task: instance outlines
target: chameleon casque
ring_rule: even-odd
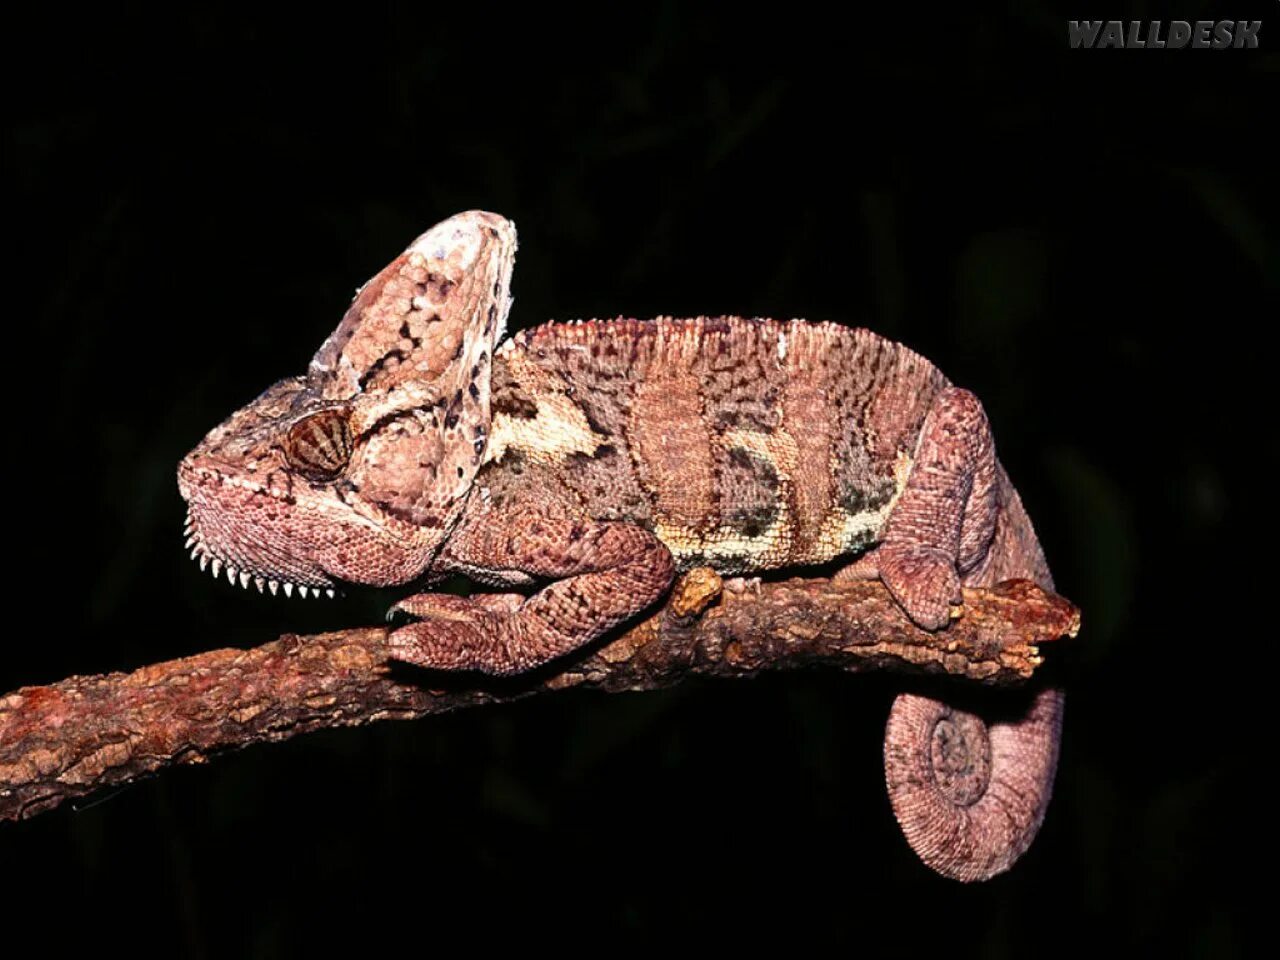
[[[418,592],[393,607],[417,619],[390,633],[392,657],[428,668],[514,674],[571,653],[663,598],[678,571],[705,564],[732,576],[850,558],[837,577],[881,579],[914,622],[930,630],[944,628],[962,588],[1023,576],[1051,589],[1048,567],[1018,496],[998,462],[982,405],[913,351],[869,332],[828,323],[714,318],[549,323],[503,340],[516,242],[515,226],[495,213],[459,213],[424,234],[362,289],[303,377],[281,380],[209,433],[178,467],[193,556],[240,585],[291,592],[331,591],[340,580],[388,587],[460,573],[500,591],[471,597]],[[1026,850],[1040,826],[1051,793],[1061,726],[1062,694],[1046,689],[1032,697],[1024,716],[991,723],[918,694],[897,697],[886,730],[885,762],[891,803],[911,847],[935,871],[965,881],[1002,873]]]

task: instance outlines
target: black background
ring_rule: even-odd
[[[653,6],[582,12],[409,4],[333,13],[144,7],[32,17],[6,29],[8,232],[6,539],[9,628],[0,659],[0,690],[378,619],[394,593],[355,589],[337,603],[260,598],[202,576],[182,551],[174,465],[209,427],[275,379],[300,371],[359,285],[428,225],[466,208],[496,209],[520,225],[513,328],[555,317],[719,313],[825,318],[866,325],[917,348],[985,400],[1003,457],[1038,527],[1062,592],[1083,606],[1086,628],[1054,664],[1071,685],[1059,787],[1041,838],[1008,876],[966,888],[927,873],[902,842],[883,795],[879,741],[896,679],[797,674],[624,697],[576,693],[416,723],[325,733],[229,756],[0,830],[0,914],[10,930],[51,906],[63,920],[45,933],[66,949],[122,944],[171,956],[290,956],[357,948],[410,950],[788,946],[1007,955],[1131,946],[1221,957],[1240,950],[1241,865],[1260,858],[1273,795],[1249,780],[1259,761],[1245,744],[1245,676],[1264,675],[1271,636],[1272,352],[1278,288],[1275,127],[1280,9],[1245,1],[1154,12],[1144,4],[990,4],[955,11]],[[1258,51],[1068,51],[1067,18],[1263,18]]]

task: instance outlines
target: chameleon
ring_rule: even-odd
[[[664,598],[678,572],[702,565],[735,577],[838,561],[837,579],[880,579],[913,622],[930,631],[945,628],[965,587],[1022,576],[1052,590],[1052,578],[1027,513],[995,453],[989,422],[975,394],[952,385],[932,363],[906,347],[870,332],[830,322],[714,317],[552,322],[505,337],[516,244],[515,226],[497,214],[469,210],[430,228],[363,287],[302,376],[280,380],[208,433],[177,468],[192,558],[243,587],[306,596],[332,592],[342,582],[382,586],[422,584],[391,609],[409,620],[387,636],[390,658],[434,670],[516,675],[570,655]],[[989,721],[918,693],[897,696],[885,730],[885,770],[891,805],[911,848],[935,872],[966,882],[1007,871],[1030,845],[1046,813],[1057,763],[1063,701],[1060,690],[1034,693],[1022,715]],[[425,589],[456,573],[493,590],[462,597]]]

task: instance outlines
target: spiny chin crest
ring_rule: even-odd
[[[224,571],[229,582],[247,589],[251,583],[262,593],[269,591],[274,596],[282,590],[286,596],[292,596],[295,589],[303,599],[309,595],[319,598],[322,593],[331,599],[337,595],[334,587],[322,587],[297,583],[236,568],[234,564],[219,557],[205,543],[196,529],[192,515],[188,512],[184,526],[185,547],[190,549],[192,559],[198,561],[202,572],[208,567],[216,580]]]
[[[261,593],[293,595],[295,589],[300,596],[335,596],[334,583],[316,565],[302,562],[270,546],[270,532],[237,520],[238,512],[227,512],[227,499],[210,494],[210,482],[216,490],[223,484],[209,477],[193,479],[196,471],[184,470],[181,474],[180,490],[189,503],[184,526],[185,547],[203,571],[208,569],[216,579],[224,575],[229,582],[247,589],[252,584]]]

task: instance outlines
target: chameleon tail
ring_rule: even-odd
[[[1061,689],[1042,689],[1034,695],[1020,718],[990,722],[927,697],[903,694],[894,701],[887,724],[884,755],[887,786],[892,807],[909,844],[925,864],[946,877],[965,882],[986,880],[1008,870],[1030,846],[1042,824],[1051,796],[1058,758],[1064,699]],[[973,586],[990,585],[1016,576],[1030,579],[1051,590],[1053,580],[1020,499],[1001,468],[999,472],[1000,510],[988,560],[966,582]]]
[[[1063,700],[1060,690],[1044,689],[1036,695],[1026,713],[1017,721],[986,723],[979,717],[916,694],[899,696],[892,707],[885,736],[886,780],[893,810],[911,847],[929,867],[949,878],[966,882],[988,879],[1009,869],[1030,845],[1040,828],[1050,799],[1058,756]]]

